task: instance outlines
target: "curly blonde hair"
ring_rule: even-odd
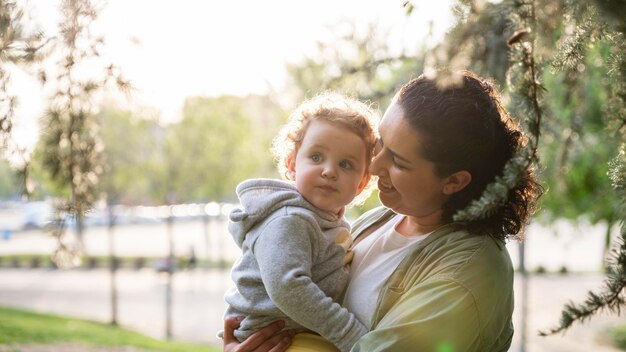
[[[371,107],[360,101],[335,92],[323,92],[303,102],[290,114],[288,122],[283,126],[279,133],[274,139],[272,145],[272,150],[277,168],[282,177],[288,180],[294,180],[288,169],[288,162],[295,158],[303,140],[307,129],[311,121],[326,121],[344,126],[357,135],[366,143],[366,174],[373,156],[374,150],[378,136],[377,129],[379,118]],[[370,195],[373,178],[353,204],[358,204],[363,201]]]

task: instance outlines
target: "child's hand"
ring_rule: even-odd
[[[335,243],[342,247],[344,249],[345,253],[343,260],[343,264],[344,266],[350,263],[353,257],[353,253],[350,249],[352,242],[352,238],[349,231],[343,227],[337,234],[335,238]]]
[[[350,264],[353,258],[354,254],[355,253],[351,250],[348,250],[345,254],[343,258],[343,264],[344,266]]]

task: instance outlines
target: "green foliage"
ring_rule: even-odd
[[[495,3],[463,0],[456,4],[458,22],[450,32],[441,48],[436,49],[437,63],[453,67],[457,65],[500,80],[500,71],[489,62],[504,62],[491,57],[498,54],[483,48],[496,48],[502,45],[503,33],[508,39],[510,57],[507,82],[500,82],[509,101],[509,109],[518,120],[525,122],[526,131],[531,135],[530,147],[539,153],[529,155],[531,161],[542,160],[541,175],[548,190],[542,201],[543,219],[548,220],[565,217],[571,219],[585,217],[593,222],[606,221],[610,225],[619,220],[622,224],[622,231],[608,267],[605,285],[600,292],[590,292],[587,301],[581,304],[570,304],[564,308],[561,324],[548,333],[563,331],[576,322],[588,319],[601,310],[619,312],[625,306],[626,266],[626,232],[624,226],[626,215],[623,202],[626,198],[624,184],[626,165],[623,149],[626,142],[626,46],[624,38],[624,1],[542,0],[507,0]],[[497,202],[497,197],[485,198],[481,208],[488,209],[488,203]],[[487,195],[498,193],[487,190]]]
[[[14,1],[0,0],[0,151],[2,155],[9,155],[20,162],[17,174],[21,177],[20,187],[22,192],[27,195],[33,191],[29,179],[29,168],[30,164],[29,153],[13,139],[12,130],[15,117],[15,111],[18,105],[18,98],[10,93],[11,79],[10,72],[16,68],[30,68],[44,56],[44,48],[49,41],[41,33],[33,30],[27,30],[24,24],[24,15],[23,4],[18,4]]]
[[[247,178],[256,177],[277,177],[270,151],[271,140],[277,132],[286,115],[281,108],[265,97],[253,96],[242,98],[231,96],[224,96],[216,98],[197,97],[187,99],[183,109],[183,120],[168,127],[164,140],[164,151],[161,174],[170,176],[169,181],[163,181],[164,188],[174,192],[169,196],[179,201],[204,201],[208,200],[227,201],[234,201],[234,190],[237,184]]]
[[[174,342],[160,341],[122,328],[93,321],[67,318],[55,315],[35,313],[7,307],[0,307],[0,344],[39,344],[52,345],[69,343],[92,347],[105,346],[110,347],[117,346],[129,348],[136,348],[149,351],[215,351],[219,350],[206,346]]]
[[[609,333],[616,346],[617,347],[623,350],[626,350],[626,325],[621,325],[619,326],[613,327],[609,329]]]
[[[594,223],[616,218],[619,199],[608,179],[609,163],[616,156],[619,144],[615,135],[607,130],[607,117],[605,109],[609,94],[604,69],[600,63],[608,53],[606,44],[601,43],[586,51],[586,57],[572,70],[546,73],[543,78],[550,97],[546,104],[552,118],[546,121],[544,132],[544,139],[546,147],[541,150],[541,158],[545,161],[542,172],[542,176],[550,186],[550,191],[546,193],[542,200],[543,215],[539,219],[551,221],[557,218],[567,218],[575,220],[582,216]]]
[[[0,199],[4,199],[11,198],[15,197],[17,194],[15,186],[17,182],[15,171],[10,166],[9,162],[3,159],[0,159]]]
[[[555,108],[554,112],[562,110],[560,120],[567,122],[556,125],[566,130],[559,166],[553,175],[565,171],[567,175],[556,181],[556,187],[561,187],[551,201],[567,215],[567,209],[575,209],[571,213],[585,214],[593,220],[606,219],[610,227],[614,218],[626,220],[623,204],[625,194],[623,189],[608,190],[607,168],[597,167],[598,162],[607,163],[617,150],[618,141],[613,139],[614,133],[602,130],[607,125],[605,117],[623,121],[624,117],[611,114],[610,109],[603,109],[604,95],[620,98],[620,84],[626,77],[621,75],[619,70],[607,72],[602,62],[610,61],[625,62],[626,50],[619,53],[616,60],[607,55],[606,48],[623,46],[622,33],[612,33],[605,18],[598,16],[598,9],[578,1],[569,1],[565,10],[566,26],[564,31],[542,32],[545,42],[553,41],[555,36],[560,44],[558,53],[553,53],[552,65],[564,75],[561,82],[567,88],[559,100],[558,88],[551,101]],[[550,330],[547,334],[563,331],[578,321],[584,321],[603,309],[619,313],[625,304],[624,290],[626,282],[626,228],[623,224],[618,247],[613,253],[606,269],[607,273],[604,287],[598,292],[589,292],[586,301],[580,304],[571,303],[565,306],[559,326]],[[564,205],[554,198],[563,196],[576,205]],[[626,131],[618,129],[617,139],[626,143]],[[622,111],[624,100],[614,100],[610,104]],[[606,76],[617,83],[617,87],[607,88]],[[621,169],[619,159],[615,159],[611,167]],[[564,170],[568,165],[576,165],[576,169]],[[531,14],[535,22],[539,19]]]
[[[17,98],[11,95],[7,91],[11,83],[10,78],[9,65],[16,65],[27,66],[39,60],[42,52],[41,48],[45,45],[45,41],[41,33],[33,32],[29,32],[24,29],[23,21],[24,11],[15,1],[0,0],[0,114],[0,139],[6,145],[12,129],[15,108],[17,103]]]
[[[164,126],[155,120],[128,111],[104,109],[95,118],[98,124],[98,134],[102,141],[102,173],[96,195],[102,190],[109,204],[171,204],[181,202],[235,201],[234,188],[243,179],[253,177],[278,177],[270,152],[271,140],[287,116],[279,105],[264,96],[249,96],[244,98],[226,96],[216,98],[201,97],[189,98],[185,105],[182,120]],[[42,187],[57,196],[72,195],[66,184],[46,181]],[[36,160],[48,152],[42,138],[35,152]]]
[[[297,88],[298,94],[293,98],[298,102],[321,91],[328,90],[337,91],[371,103],[378,107],[383,107],[387,106],[392,96],[400,86],[411,78],[420,74],[423,68],[423,60],[403,54],[396,55],[390,51],[386,33],[372,24],[365,33],[359,34],[353,24],[345,23],[332,29],[335,35],[331,40],[318,43],[318,55],[308,58],[297,64],[292,64],[287,66],[292,85]],[[426,52],[427,48],[417,48],[422,52]]]
[[[500,84],[504,84],[510,61],[508,53],[507,39],[513,33],[509,5],[505,2],[484,2],[480,4],[462,1],[455,4],[454,11],[457,23],[451,29],[442,43],[429,54],[429,66],[442,66],[454,69],[468,69],[483,76],[490,77]]]
[[[103,144],[104,170],[99,187],[103,191],[108,204],[149,204],[155,202],[151,197],[151,179],[152,173],[148,172],[155,164],[156,154],[159,150],[159,138],[164,129],[154,121],[140,116],[133,115],[130,111],[114,110],[107,110],[100,111],[97,117],[100,127],[100,134]]]

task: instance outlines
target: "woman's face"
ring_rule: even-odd
[[[379,127],[380,139],[377,149],[377,154],[371,163],[370,170],[372,174],[378,176],[379,198],[382,204],[398,213],[406,215],[427,222],[437,222],[441,221],[442,206],[447,200],[449,196],[444,193],[444,187],[448,182],[447,178],[441,178],[435,175],[434,171],[435,165],[421,156],[421,139],[419,133],[409,125],[408,121],[404,117],[403,107],[393,101],[387,110]]]

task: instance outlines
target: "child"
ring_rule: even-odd
[[[279,169],[288,181],[265,179],[251,179],[240,184],[236,190],[242,206],[230,214],[229,230],[243,253],[232,269],[232,277],[237,287],[227,292],[225,298],[229,306],[226,316],[245,316],[235,335],[241,342],[257,330],[277,320],[285,320],[285,329],[316,332],[343,351],[347,351],[368,329],[339,303],[349,276],[343,259],[350,244],[349,225],[343,215],[346,206],[368,187],[370,176],[368,170],[376,140],[374,114],[364,103],[332,93],[324,93],[300,105],[274,141],[273,147]],[[329,344],[318,336],[298,334],[292,347],[305,339],[316,338],[320,340],[314,344]]]

